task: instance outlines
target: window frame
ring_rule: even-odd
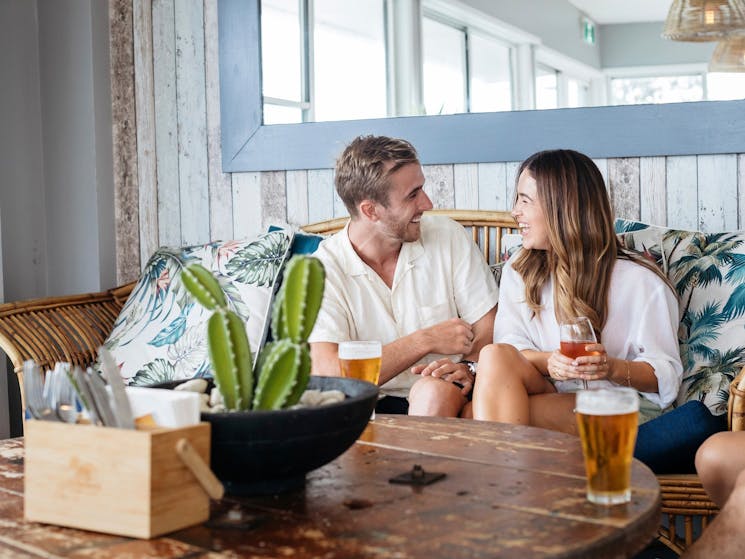
[[[562,147],[577,149],[594,158],[729,153],[745,153],[745,119],[732,117],[745,113],[745,100],[626,106],[615,106],[393,118],[264,126],[261,119],[260,0],[218,0],[221,125],[223,171],[234,172],[332,168],[337,155],[350,140],[361,134],[379,134],[407,138],[416,146],[423,164],[451,164],[521,160],[539,149]]]

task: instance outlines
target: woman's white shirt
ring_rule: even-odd
[[[601,333],[601,341],[610,357],[646,362],[651,365],[658,380],[659,393],[641,393],[650,401],[664,409],[676,399],[681,384],[683,368],[680,360],[677,336],[679,313],[676,297],[664,281],[651,271],[631,261],[618,259],[614,267],[610,282],[608,319]],[[505,265],[500,283],[499,302],[494,331],[494,342],[511,344],[519,350],[553,351],[559,348],[559,327],[554,313],[553,282],[549,281],[541,293],[543,306],[539,314],[534,317],[526,301],[524,284],[521,277],[512,267],[514,256]],[[580,388],[581,380],[555,381],[558,392],[570,392]],[[589,382],[593,388],[612,384],[609,380]]]

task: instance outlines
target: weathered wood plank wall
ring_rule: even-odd
[[[112,10],[133,10],[132,36],[120,33],[112,41],[112,60],[126,59],[116,53],[134,53],[134,84],[113,84],[115,92],[133,88],[136,107],[136,153],[128,156],[139,186],[137,202],[119,210],[138,213],[117,226],[119,278],[134,278],[154,248],[161,245],[178,245],[249,236],[264,230],[270,223],[304,224],[347,214],[333,187],[332,169],[224,174],[220,166],[219,86],[216,0],[110,0]],[[709,231],[745,228],[745,154],[596,159],[606,181],[617,216],[663,225]],[[513,197],[518,162],[426,166],[426,188],[436,208],[509,209]],[[127,200],[133,177],[117,176],[117,200]],[[131,80],[131,75],[112,68],[113,81]],[[130,99],[113,100],[126,115]]]

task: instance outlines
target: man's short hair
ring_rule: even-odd
[[[355,138],[346,148],[336,162],[335,179],[336,190],[352,217],[358,217],[357,205],[364,200],[372,200],[387,207],[389,199],[389,176],[406,164],[419,163],[415,148],[407,141],[391,137],[369,135]]]

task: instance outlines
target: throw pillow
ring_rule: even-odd
[[[249,240],[238,240],[177,248],[160,248],[150,259],[114,325],[114,329],[104,345],[112,352],[126,381],[134,385],[145,385],[179,379],[212,375],[206,344],[206,324],[211,313],[195,302],[183,286],[180,277],[182,268],[193,262],[199,263],[215,273],[233,310],[245,321],[249,341],[254,357],[264,342],[270,320],[270,307],[279,274],[289,254],[292,235],[282,231],[274,231]]]
[[[681,322],[679,332],[679,340],[684,371],[682,387],[678,399],[678,404],[695,399],[704,403],[716,415],[726,413],[730,382],[745,363],[745,236],[745,232],[710,233],[670,230],[663,237],[663,247],[668,265],[668,277],[678,291]]]
[[[291,246],[291,255],[300,254],[311,254],[316,251],[322,240],[327,236],[318,234],[308,233],[299,230],[294,232],[294,234]],[[285,228],[271,224],[268,229],[269,232],[278,231],[288,231]]]
[[[624,219],[616,219],[615,224],[615,230],[618,238],[624,248],[641,254],[654,263],[665,273],[667,272],[667,265],[662,247],[663,235],[669,230],[666,228]]]

